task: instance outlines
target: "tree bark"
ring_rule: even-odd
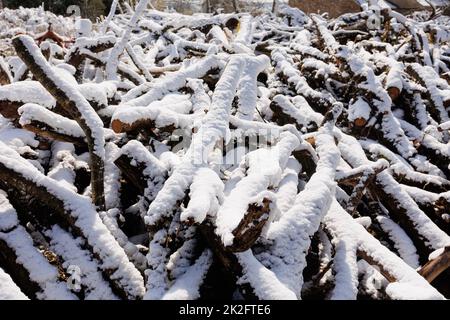
[[[96,140],[90,127],[82,116],[81,112],[77,109],[77,101],[72,100],[64,89],[59,87],[53,80],[49,78],[45,71],[45,67],[49,68],[52,67],[48,64],[44,66],[37,64],[32,54],[28,50],[24,42],[24,37],[20,36],[13,39],[12,41],[18,55],[25,63],[36,78],[58,102],[78,123],[86,135],[90,155],[91,177],[92,198],[94,203],[101,210],[105,210],[104,185],[104,164],[103,160],[95,151],[95,145],[102,142]],[[32,53],[35,55],[40,55],[45,59],[36,45],[36,52]]]

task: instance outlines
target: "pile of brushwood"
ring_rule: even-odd
[[[327,20],[326,15],[306,15],[297,9],[281,5],[275,14],[207,14],[188,16],[149,9],[149,0],[142,0],[115,15],[118,0],[114,0],[110,15],[96,25],[80,19],[75,43],[67,45],[28,32],[10,39],[15,54],[0,59],[0,299],[440,299],[450,296],[450,31],[447,19],[414,19],[379,5],[363,5],[362,11]]]

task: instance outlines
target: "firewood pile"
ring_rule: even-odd
[[[362,6],[362,11],[330,19],[281,5],[275,15],[224,14],[188,16],[147,9],[148,0],[140,0],[134,8],[115,15],[118,0],[114,0],[110,15],[67,49],[47,39],[38,45],[30,35],[18,35],[11,40],[16,56],[0,58],[0,298],[63,299],[442,299],[449,296],[450,200],[450,31],[444,19],[418,21],[380,5]]]

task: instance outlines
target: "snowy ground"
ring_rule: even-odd
[[[249,299],[438,299],[449,298],[450,194],[450,18],[425,12],[404,16],[381,3],[362,4],[362,11],[331,19],[280,4],[275,15],[269,12],[255,16],[246,13],[185,15],[147,9],[148,0],[140,0],[135,8],[123,7],[124,13],[112,13],[98,24],[60,17],[38,9],[3,10],[0,14],[0,159],[0,251],[0,299],[191,299],[206,298]],[[50,22],[54,33],[47,33]]]

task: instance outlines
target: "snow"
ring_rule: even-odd
[[[0,192],[0,231],[3,232],[7,232],[7,231],[12,229],[17,226],[19,222],[18,219],[17,215],[14,209],[10,204],[7,198],[7,197],[6,193],[2,190]]]
[[[120,156],[121,152],[119,147],[113,143],[106,143],[105,148],[106,155],[105,158],[105,172],[104,176],[105,196],[105,206],[107,210],[120,207],[120,182],[121,174],[119,168],[113,162]]]
[[[214,145],[218,140],[227,136],[228,130],[228,120],[231,110],[231,105],[233,97],[238,85],[239,77],[242,71],[245,61],[242,56],[237,55],[231,59],[217,85],[213,96],[210,110],[203,120],[202,124],[197,133],[193,135],[191,146],[184,158],[166,182],[164,186],[150,206],[145,220],[148,225],[152,225],[160,219],[170,213],[173,206],[184,197],[185,191],[192,182],[193,177],[198,167],[202,166],[208,160],[205,159]]]
[[[84,83],[79,85],[78,88],[83,96],[89,101],[95,101],[99,105],[104,107],[108,106],[108,100],[113,98],[117,90],[117,87],[115,83],[111,81],[105,81],[99,84],[93,83]]]
[[[395,277],[396,281],[389,284],[386,289],[386,293],[394,300],[401,299],[411,300],[424,299],[443,299],[443,296],[413,269],[400,258],[383,246],[374,238],[360,225],[354,221],[335,200],[332,208],[325,217],[324,222],[328,230],[337,234],[347,234],[356,245],[359,250],[363,251],[371,257],[375,262],[380,264],[390,274]],[[343,277],[343,281],[350,281],[349,275]]]
[[[111,51],[107,61],[106,68],[107,80],[117,80],[117,73],[119,57],[123,52],[130,37],[132,30],[136,25],[140,17],[147,6],[149,0],[140,0],[136,6],[135,11],[132,16],[128,23],[127,28],[120,39]]]
[[[32,56],[36,63],[45,73],[58,87],[71,101],[74,101],[75,106],[74,106],[81,115],[81,117],[89,128],[93,137],[94,143],[94,152],[103,160],[105,155],[104,145],[103,125],[100,118],[95,112],[90,105],[77,89],[73,86],[51,67],[42,55],[34,41],[30,36],[19,36],[20,41],[24,44],[28,53]]]
[[[395,62],[393,62],[391,68],[387,76],[385,82],[385,86],[387,89],[392,88],[396,88],[400,91],[402,91],[403,87],[403,85],[401,67],[395,60],[390,60]]]
[[[194,300],[200,298],[199,288],[206,275],[208,269],[212,262],[212,252],[207,249],[202,254],[188,270],[184,274],[177,278],[175,282],[166,293],[162,296],[162,300]]]
[[[186,129],[192,129],[196,121],[200,119],[199,115],[183,114],[175,112],[167,108],[165,104],[156,104],[146,107],[119,108],[113,113],[112,121],[119,121],[122,123],[131,125],[136,122],[152,121],[157,128],[164,128],[172,125],[177,128]],[[184,103],[180,104],[180,106],[185,107]],[[176,108],[179,106],[172,106],[172,108]]]
[[[427,259],[436,259],[450,243],[445,225],[450,219],[444,208],[450,197],[447,191],[450,153],[449,134],[450,71],[448,18],[441,16],[428,21],[425,13],[417,12],[407,16],[388,8],[389,30],[351,31],[375,11],[389,7],[384,1],[362,2],[363,12],[331,19],[325,14],[307,14],[279,2],[273,15],[268,0],[260,13],[204,14],[189,15],[154,10],[148,0],[135,1],[136,7],[114,0],[109,15],[97,22],[56,16],[38,8],[0,11],[0,75],[5,85],[0,86],[0,108],[8,107],[0,118],[0,162],[3,172],[17,175],[50,196],[48,207],[59,218],[43,226],[33,207],[33,189],[19,199],[7,199],[21,189],[20,183],[0,181],[0,241],[17,254],[16,263],[22,265],[37,289],[36,299],[143,299],[186,300],[207,299],[203,292],[220,289],[202,286],[207,276],[216,276],[211,267],[224,268],[227,277],[235,279],[234,299],[248,298],[293,300],[312,297],[319,289],[326,299],[443,299],[440,283],[429,283],[417,272]],[[253,206],[265,207],[257,235],[242,253],[237,245],[243,230],[236,230]],[[14,271],[2,266],[0,273],[0,299],[27,299],[28,289],[14,279]],[[101,210],[93,204],[89,175],[103,177],[105,207]],[[66,40],[63,47],[48,40],[36,45],[33,37],[44,35],[50,23]],[[22,43],[38,67],[33,74],[12,49]],[[75,268],[80,268],[81,292],[70,288],[61,275]],[[85,144],[61,142],[29,125],[89,143],[89,154]],[[57,87],[45,89],[39,81],[44,72]],[[115,164],[120,157],[133,172]],[[317,257],[317,266],[309,264],[311,254]],[[48,254],[55,255],[58,261],[49,263]],[[92,151],[101,161],[92,162]],[[242,229],[249,234],[251,222]],[[24,216],[23,206],[31,211]]]
[[[377,182],[383,185],[384,189],[388,194],[395,195],[395,197],[402,207],[406,209],[405,215],[414,223],[418,231],[425,239],[425,243],[432,248],[437,249],[450,244],[450,237],[445,232],[438,228],[426,214],[420,210],[413,200],[406,192],[402,190],[399,184],[395,182],[392,176],[382,171],[377,178]]]
[[[267,56],[261,55],[260,56],[253,58],[246,59],[246,65],[241,78],[238,91],[238,100],[239,98],[237,116],[238,117],[245,120],[252,120],[254,116],[256,106],[257,96],[257,78],[258,74],[265,70],[270,64],[270,60]],[[239,41],[238,39],[235,41]]]
[[[51,169],[47,175],[51,178],[63,184],[68,188],[76,192],[77,189],[74,184],[76,177],[75,169],[79,169],[81,162],[76,159],[74,155],[75,154],[75,150],[74,146],[69,143],[59,142],[55,142],[52,146],[52,160],[51,158],[52,165]]]
[[[148,151],[146,147],[142,143],[133,140],[129,142],[121,148],[120,152],[117,157],[124,155],[132,160],[131,165],[136,166],[142,166],[144,176],[147,178],[147,187],[144,194],[148,201],[153,201],[156,195],[161,189],[166,179],[167,173],[167,168],[165,163],[161,161]]]
[[[371,111],[371,109],[369,105],[363,98],[359,97],[359,98],[349,105],[348,116],[349,121],[355,122],[354,121],[359,119],[363,119],[367,121],[370,119]]]
[[[419,259],[416,250],[412,241],[404,231],[395,223],[390,219],[388,217],[378,216],[377,219],[383,229],[388,233],[394,244],[399,253],[400,257],[409,265],[416,270],[419,266]]]
[[[19,121],[21,125],[26,125],[31,124],[34,120],[49,125],[53,128],[58,132],[72,137],[80,138],[84,138],[85,134],[77,122],[55,113],[38,104],[27,103],[18,109],[18,112],[20,116],[20,120]]]
[[[327,129],[323,128],[317,138],[319,161],[317,165],[317,171],[311,178],[302,192],[298,194],[293,205],[279,220],[272,223],[267,232],[267,239],[272,242],[271,249],[256,256],[266,267],[270,266],[270,270],[276,274],[278,279],[299,298],[303,280],[302,272],[306,264],[306,252],[309,246],[311,238],[318,229],[321,221],[328,210],[333,198],[335,186],[334,179],[334,173],[340,158],[340,154],[334,142],[334,138]]]
[[[51,109],[56,106],[56,101],[45,89],[39,82],[35,81],[26,81],[24,82],[15,82],[11,84],[2,86],[0,88],[0,101],[8,101],[26,103],[34,103],[39,104],[47,108]]]
[[[10,300],[29,300],[28,298],[13,281],[10,276],[6,273],[5,273],[3,269],[0,268],[0,299],[1,301]]]
[[[141,87],[145,93],[138,97],[131,91],[126,95],[123,98],[122,102],[127,106],[147,106],[151,103],[164,97],[168,93],[182,88],[186,83],[187,79],[192,78],[199,78],[205,75],[210,70],[223,67],[222,61],[216,56],[212,55],[205,58],[183,69],[168,74],[151,85],[145,84]]]
[[[162,298],[166,293],[168,288],[168,284],[166,279],[164,275],[166,267],[165,266],[165,262],[169,255],[168,250],[164,245],[165,239],[167,235],[166,230],[162,229],[155,233],[151,242],[149,246],[149,253],[147,256],[149,268],[146,270],[146,274],[148,281],[146,287],[147,291],[144,297],[145,300],[157,300]]]
[[[427,215],[423,212],[409,195],[404,191],[399,183],[388,173],[384,171],[377,175],[376,181],[381,186],[382,186],[385,192],[395,198],[401,207],[404,208],[405,214],[414,224],[418,231],[425,240],[426,244],[432,248],[437,249],[444,246],[449,243],[450,237],[443,231],[437,227]],[[365,164],[368,162],[363,151],[358,143],[355,144],[356,140],[350,136],[345,136],[345,139],[341,140],[339,147],[345,158],[351,164],[357,166]]]
[[[335,244],[335,255],[333,261],[333,269],[335,273],[335,286],[331,294],[330,300],[356,300],[358,289],[358,271],[356,255],[356,242],[352,239],[351,234],[354,230],[348,230],[347,234],[340,234],[339,239]],[[333,206],[330,210],[334,210]]]
[[[290,47],[295,50],[299,52],[301,54],[305,56],[310,56],[323,61],[327,59],[328,55],[317,49],[306,44],[302,41],[302,42],[299,41],[298,43],[296,42],[291,43]]]
[[[284,155],[291,154],[300,144],[298,138],[290,133],[286,132],[281,134],[280,140],[276,146],[270,150],[264,149],[259,149],[248,154],[242,162],[240,166],[245,166],[246,176],[237,183],[235,187],[225,199],[217,214],[216,225],[216,232],[221,238],[225,246],[232,245],[234,237],[232,233],[244,216],[248,209],[248,206],[257,198],[259,194],[271,188],[277,187],[281,179],[282,172],[286,166],[288,160]]]
[[[208,214],[213,215],[218,211],[219,205],[223,198],[223,191],[224,187],[223,183],[215,172],[207,168],[200,168],[195,174],[190,189],[190,200],[188,205],[181,215],[181,220],[185,221],[192,220],[199,224],[203,222]]]
[[[433,104],[437,111],[442,122],[449,121],[449,117],[444,107],[444,100],[450,100],[450,87],[446,81],[440,78],[433,68],[426,66],[422,66],[416,63],[413,63],[408,66],[415,71],[418,75],[426,88],[429,95]]]
[[[298,193],[299,180],[298,176],[301,171],[301,166],[296,159],[291,157],[288,161],[282,177],[280,181],[276,195],[277,201],[277,206],[279,210],[283,213],[287,212],[292,206]]]
[[[66,269],[71,265],[79,267],[81,272],[81,286],[86,286],[85,297],[86,300],[116,300],[117,298],[113,293],[107,282],[103,279],[102,274],[98,271],[98,266],[87,253],[86,251],[81,249],[83,244],[83,240],[79,238],[75,239],[68,233],[59,227],[55,226],[47,232],[47,236],[51,239],[50,244],[51,247],[54,252],[64,259]]]
[[[250,283],[254,289],[256,296],[263,300],[296,300],[296,294],[284,285],[273,272],[263,266],[254,256],[250,250],[236,255],[243,268],[244,276],[239,281],[239,283]]]
[[[275,66],[277,73],[281,73],[285,75],[288,81],[293,87],[298,94],[304,96],[305,98],[310,97],[326,103],[330,103],[334,102],[333,96],[327,92],[324,93],[316,91],[309,86],[305,78],[301,75],[299,71],[293,67],[291,63],[287,59],[286,52],[279,48],[272,51],[272,59],[275,63]]]
[[[92,22],[88,19],[78,19],[75,23],[76,33],[77,31],[77,37],[86,37],[90,36],[92,29]]]
[[[303,97],[299,96],[295,97],[292,102],[291,102],[287,96],[282,95],[278,95],[273,98],[273,102],[277,104],[282,110],[286,114],[295,120],[298,128],[303,132],[311,128],[312,123],[318,126],[321,122],[323,118],[322,116],[317,114],[311,109],[309,105]]]
[[[77,298],[67,289],[65,284],[61,283],[58,279],[58,270],[48,262],[46,258],[33,246],[33,240],[24,228],[18,224],[17,216],[16,212],[7,199],[6,194],[2,192],[0,196],[1,203],[0,212],[1,219],[0,240],[13,250],[16,256],[16,262],[24,267],[29,274],[29,279],[39,285],[41,291],[37,292],[37,296],[45,299],[58,300],[72,300]]]

